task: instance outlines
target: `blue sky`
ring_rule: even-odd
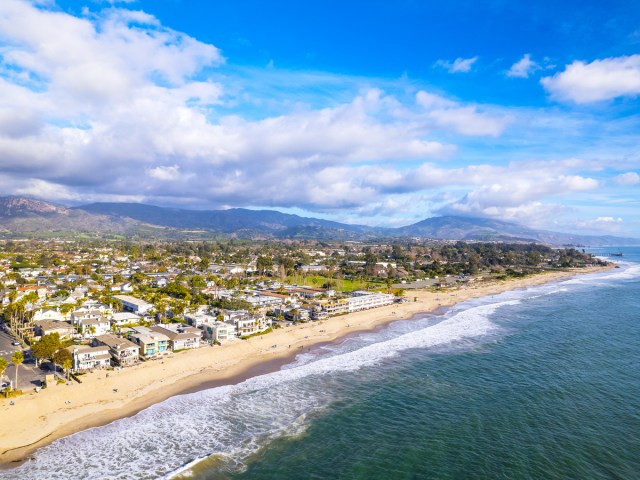
[[[100,201],[130,201],[194,208],[267,208],[348,222],[376,225],[406,225],[430,216],[448,214],[493,217],[553,230],[640,236],[639,100],[640,88],[640,4],[633,2],[395,1],[217,1],[167,0],[112,2],[92,0],[3,0],[0,4],[0,190],[72,204]]]

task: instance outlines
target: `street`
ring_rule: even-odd
[[[29,358],[28,350],[23,350],[21,346],[13,346],[12,343],[15,339],[8,333],[4,329],[0,328],[0,356],[6,359],[10,364],[4,373],[4,377],[8,380],[15,381],[15,366],[11,363],[11,359],[14,353],[21,350],[25,353],[25,362],[20,365],[18,375],[18,386],[15,388],[25,390],[33,388],[37,386],[41,386],[41,382],[44,381],[44,372],[35,366],[35,362]]]

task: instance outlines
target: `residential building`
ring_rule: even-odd
[[[129,293],[133,292],[133,287],[131,283],[129,282],[119,282],[121,283],[116,283],[111,286],[110,290],[113,292],[125,293]]]
[[[111,332],[111,323],[109,319],[105,317],[94,319],[88,319],[81,322],[80,325],[81,331],[84,336],[91,338]]]
[[[161,333],[155,332],[146,327],[134,327],[133,330],[130,334],[130,340],[137,344],[140,349],[140,356],[146,358],[152,357],[169,351],[169,338],[165,335]]]
[[[49,334],[58,333],[61,339],[67,338],[71,338],[76,332],[75,328],[68,323],[64,322],[48,320],[42,320],[34,323],[35,332],[36,336],[44,336]]]
[[[75,372],[96,369],[108,368],[111,364],[111,355],[107,346],[98,346],[94,347],[90,346],[72,346],[67,348],[72,353],[73,369]]]
[[[65,316],[57,309],[40,309],[34,312],[33,321],[49,320],[52,321],[65,321]]]
[[[119,366],[129,366],[137,362],[139,358],[140,352],[139,346],[129,340],[128,339],[111,334],[105,334],[94,338],[93,343],[94,346],[105,346],[109,347],[109,352],[112,358],[113,364]]]
[[[348,305],[348,311],[349,313],[383,306],[393,304],[395,300],[394,296],[390,294],[377,293],[364,291],[352,292],[351,297],[345,299]]]
[[[111,315],[111,323],[119,327],[126,325],[137,325],[141,322],[141,317],[131,312],[119,312]]]
[[[173,351],[178,350],[198,348],[200,345],[200,341],[202,334],[200,330],[194,327],[185,326],[176,324],[169,324],[165,325],[157,325],[150,328],[151,330],[169,337],[169,348]]]
[[[205,339],[209,339],[213,341],[221,343],[237,337],[237,331],[235,325],[225,322],[215,321],[210,324],[206,324],[202,325],[203,335]]]
[[[153,305],[145,301],[132,296],[126,295],[115,295],[114,297],[122,303],[124,310],[138,314],[142,315],[148,313],[153,307]]]
[[[208,324],[212,324],[216,322],[216,316],[210,315],[205,313],[197,312],[195,313],[189,313],[184,315],[185,320],[193,327],[199,328],[203,325]]]
[[[345,299],[341,299],[337,300],[329,301],[322,303],[322,310],[326,312],[328,316],[344,314],[349,312],[349,305]]]

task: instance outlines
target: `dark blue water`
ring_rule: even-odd
[[[502,308],[493,315],[491,320],[509,332],[497,341],[463,351],[432,354],[427,350],[412,350],[378,368],[379,376],[361,383],[354,379],[345,400],[332,405],[330,410],[313,422],[303,437],[278,441],[254,457],[244,472],[221,477],[275,479],[291,478],[400,479],[430,478],[435,479],[567,479],[640,479],[640,278],[604,282],[593,281],[568,287],[565,291]],[[639,260],[636,250],[626,250],[625,261]],[[203,478],[220,478],[219,472],[204,473]]]
[[[378,332],[363,334],[304,354],[286,369],[232,385],[172,398],[128,418],[60,440],[36,452],[35,459],[14,470],[0,472],[0,479],[135,479],[168,478],[233,479],[640,479],[640,249],[623,249],[622,268],[558,283],[466,302],[439,316],[430,315],[395,323]]]

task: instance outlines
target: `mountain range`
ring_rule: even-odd
[[[532,229],[514,223],[483,218],[450,216],[432,217],[411,225],[397,228],[374,227],[341,223],[322,219],[303,217],[270,210],[253,210],[238,208],[223,210],[187,210],[132,203],[96,203],[75,207],[68,207],[32,198],[10,196],[0,198],[0,238],[39,238],[126,237],[144,239],[200,239],[220,237],[256,239],[374,240],[378,239],[410,238],[452,240],[536,242],[554,245],[585,245],[596,246],[619,245],[640,245],[640,239],[609,236],[578,235]]]

